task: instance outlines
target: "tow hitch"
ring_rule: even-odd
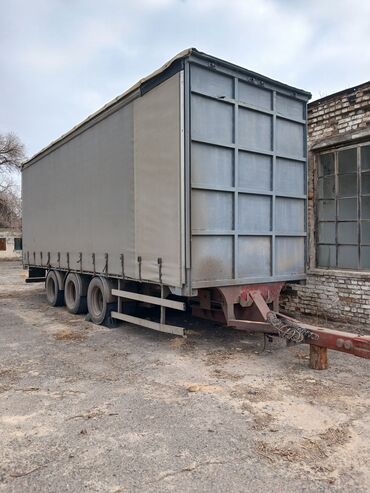
[[[264,299],[259,291],[252,291],[250,295],[261,314],[264,319],[272,325],[277,331],[279,336],[298,343],[305,343],[310,345],[310,367],[319,370],[328,368],[328,360],[327,349],[339,351],[363,358],[370,359],[370,336],[362,336],[347,332],[333,330],[299,322],[292,318],[270,310]]]
[[[328,349],[344,352],[362,358],[370,359],[370,336],[355,334],[306,324],[278,312],[280,293],[284,283],[272,283],[268,284],[241,286],[231,286],[199,291],[199,304],[192,309],[194,315],[213,320],[237,329],[252,332],[258,332],[281,337],[292,343],[302,343],[310,345],[310,367],[317,370],[328,369]]]

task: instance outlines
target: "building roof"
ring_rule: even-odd
[[[368,81],[358,85],[345,89],[339,91],[315,100],[309,103],[308,106],[311,107],[318,105],[322,104],[321,103],[331,99],[334,99],[341,96],[349,96],[366,87],[367,87],[368,85],[370,90],[370,81]]]

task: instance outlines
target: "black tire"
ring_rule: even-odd
[[[51,270],[47,274],[45,282],[46,295],[47,301],[51,306],[63,306],[65,302],[64,299],[64,290],[61,288],[57,273]]]
[[[109,327],[114,327],[118,325],[116,321],[111,318],[111,312],[117,310],[117,305],[116,298],[112,296],[111,291],[114,286],[111,280],[101,277],[94,277],[89,284],[87,294],[87,306],[91,321],[98,325],[105,325]]]
[[[87,313],[87,293],[89,282],[88,278],[86,276],[76,273],[71,272],[67,276],[65,280],[64,287],[64,292],[65,302],[67,309],[70,313],[76,314]]]

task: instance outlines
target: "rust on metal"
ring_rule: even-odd
[[[363,358],[370,359],[370,336],[355,334],[350,332],[346,332],[315,326],[309,324],[298,322],[302,327],[308,329],[317,335],[318,337],[317,341],[311,341],[308,343],[321,347],[326,347],[326,348],[354,355]],[[290,317],[281,314],[280,316],[289,320],[295,320]]]
[[[363,358],[370,359],[370,336],[366,336],[334,330],[303,323],[291,317],[278,313],[275,309],[278,305],[279,298],[283,283],[269,283],[265,284],[242,286],[232,286],[199,290],[198,297],[198,304],[192,307],[193,315],[211,320],[239,330],[251,331],[280,336],[296,343],[310,344],[310,366],[315,369],[327,369],[327,349],[335,350]]]
[[[217,288],[200,289],[198,292],[198,304],[192,306],[192,312],[194,316],[211,320],[221,324],[241,330],[249,331],[266,332],[273,334],[277,334],[276,330],[269,324],[265,320],[253,300],[252,295],[253,292],[259,292],[268,303],[275,307],[278,302],[280,293],[284,283],[280,282],[275,283],[247,285],[237,286],[229,286]]]
[[[363,358],[370,359],[370,336],[364,336],[355,334],[348,332],[344,332],[316,326],[300,322],[292,318],[279,313],[279,317],[297,324],[303,329],[310,331],[315,337],[314,339],[310,338],[305,338],[302,342],[322,348],[326,348],[351,354]],[[264,301],[260,293],[255,293],[252,294],[254,301],[259,308],[262,315],[267,320],[266,314],[269,312],[267,304]]]

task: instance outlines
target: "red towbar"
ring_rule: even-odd
[[[193,314],[204,318],[211,319],[226,325],[240,330],[258,332],[282,337],[291,342],[310,344],[310,366],[314,369],[324,369],[328,368],[327,349],[339,351],[363,358],[370,359],[370,337],[306,324],[285,315],[278,313],[279,299],[283,283],[279,283],[259,284],[243,286],[232,286],[200,290],[199,295],[199,305],[193,308]]]
[[[290,326],[298,329],[303,329],[302,338],[300,342],[310,344],[310,365],[315,369],[323,369],[327,368],[327,349],[330,349],[347,353],[363,358],[370,359],[370,336],[363,336],[316,326],[299,322],[293,318],[280,314],[276,314],[279,320],[287,321]],[[271,311],[263,297],[259,291],[251,291],[250,295],[264,320],[271,321],[270,314],[275,312]]]

